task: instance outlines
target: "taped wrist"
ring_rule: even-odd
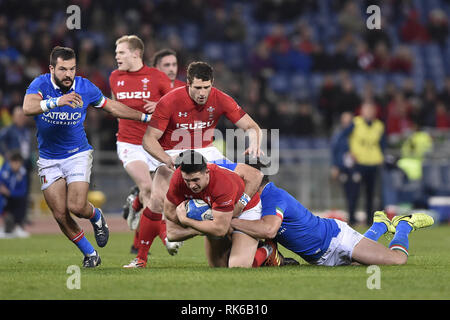
[[[50,98],[45,100],[41,100],[40,102],[40,106],[44,113],[58,106],[58,104],[60,97],[56,98],[56,97],[54,98]]]
[[[251,199],[250,196],[245,193],[244,192],[239,200],[240,203],[243,204],[244,208],[246,206]]]

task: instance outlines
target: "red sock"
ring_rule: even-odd
[[[261,248],[258,248],[255,254],[254,260],[252,266],[253,267],[259,267],[264,263],[268,256],[268,252],[267,251],[264,247],[259,247]]]
[[[165,220],[161,220],[160,230],[159,232],[159,236],[165,246],[166,242],[165,244],[165,239],[167,235],[166,230],[166,222]]]
[[[132,206],[133,210],[137,212],[141,210],[143,206],[142,205],[142,204],[139,199],[139,196],[137,196],[133,202]]]
[[[139,231],[139,248],[137,257],[147,262],[148,253],[153,241],[155,237],[159,235],[160,226],[161,224],[162,214],[152,212],[147,206],[142,213],[141,217]]]
[[[139,229],[136,229],[134,236],[133,245],[135,248],[139,248]]]

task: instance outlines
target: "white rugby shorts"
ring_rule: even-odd
[[[93,160],[93,149],[78,153],[64,159],[47,159],[39,158],[37,162],[38,170],[38,174],[40,178],[41,186],[41,190],[45,190],[56,181],[61,178],[65,179],[67,184],[74,182],[85,182],[90,183],[90,178]]]
[[[352,262],[352,252],[355,247],[361,240],[364,236],[352,228],[346,223],[342,221],[335,219],[340,231],[337,236],[332,238],[329,247],[321,257],[315,262],[312,264],[327,266],[331,266],[350,265]]]
[[[209,147],[192,149],[199,153],[204,157],[205,157],[208,162],[224,159],[226,159],[226,158],[216,147],[213,146]],[[175,158],[181,153],[190,149],[178,149],[176,150],[167,150],[165,151],[170,157]],[[160,165],[165,165],[162,163],[160,163]]]
[[[124,169],[130,163],[134,161],[142,161],[148,165],[150,172],[154,172],[161,163],[154,158],[144,149],[142,145],[137,145],[124,142],[119,142],[118,140],[117,145],[117,151],[118,157],[122,162]]]

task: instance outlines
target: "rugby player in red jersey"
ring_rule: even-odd
[[[165,73],[154,68],[146,66],[143,62],[144,45],[141,39],[134,35],[126,35],[119,38],[116,42],[116,60],[119,68],[111,73],[109,81],[114,99],[119,101],[134,109],[144,112],[152,113],[158,100],[172,89],[171,81]],[[139,189],[139,195],[136,197],[140,206],[141,202],[144,208],[149,205],[152,183],[151,172],[154,172],[159,162],[152,158],[142,147],[142,140],[147,128],[147,124],[131,120],[119,120],[119,126],[117,136],[117,153],[127,173],[136,184]],[[136,211],[128,214],[128,222],[132,230],[136,229],[140,218],[135,219],[136,213],[141,209],[134,207]],[[135,235],[135,239],[132,249],[138,247],[138,235]],[[160,228],[160,222],[155,222],[154,228]],[[166,244],[165,235],[161,240]]]
[[[242,197],[245,187],[243,179],[233,171],[220,167],[215,164],[207,164],[205,158],[199,153],[192,150],[188,150],[179,155],[178,167],[173,174],[164,204],[164,213],[168,219],[186,229],[186,234],[194,235],[205,234],[205,249],[209,265],[213,267],[252,267],[256,250],[257,250],[258,240],[240,231],[233,231],[231,238],[227,237],[235,205],[239,202],[243,201]],[[186,217],[185,201],[190,199],[201,199],[211,207],[213,219],[200,221]],[[261,215],[261,204],[259,194],[255,192],[251,198],[245,200],[244,209],[237,219],[252,220],[258,220]]]
[[[208,161],[212,161],[225,158],[221,152],[213,146],[214,130],[222,114],[238,127],[248,133],[249,139],[249,147],[246,152],[256,157],[260,155],[261,130],[254,120],[228,95],[213,87],[213,70],[206,62],[193,62],[188,66],[187,75],[187,86],[174,89],[163,97],[157,104],[149,126],[143,140],[143,148],[164,165],[159,167],[154,177],[150,202],[150,207],[144,209],[140,223],[140,241],[141,245],[136,259],[125,267],[145,267],[148,253],[147,245],[141,243],[151,243],[150,238],[155,236],[149,232],[143,232],[150,221],[157,221],[162,219],[164,200],[174,168],[174,163],[172,157],[187,149],[194,149],[203,155]],[[171,225],[170,218],[166,217],[168,231]]]

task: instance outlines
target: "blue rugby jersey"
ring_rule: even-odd
[[[286,248],[294,252],[299,255],[308,262],[312,262],[318,259],[323,255],[330,245],[331,239],[339,234],[340,230],[336,222],[332,219],[321,218],[313,214],[298,201],[286,191],[275,186],[271,181],[264,188],[260,196],[262,207],[262,217],[268,215],[278,215],[282,220],[281,226],[276,235],[275,240]],[[212,161],[218,165],[233,170],[236,168],[237,164],[220,161]]]
[[[298,254],[306,261],[311,262],[320,258],[328,248],[332,238],[337,236],[341,230],[333,219],[321,218],[313,214],[298,201],[286,191],[277,187],[271,182],[265,186],[260,196],[262,204],[262,217],[268,215],[277,215],[282,219],[282,223],[275,239],[286,248]]]
[[[103,107],[107,100],[99,89],[89,80],[77,75],[71,88],[67,93],[74,91],[80,95],[83,101],[83,105],[77,108],[72,108],[67,105],[53,108],[47,112],[34,116],[36,124],[39,156],[45,159],[63,159],[71,156],[77,153],[92,149],[92,147],[88,142],[83,124],[85,120],[88,106],[91,105],[98,108]],[[26,90],[26,94],[39,94],[45,100],[50,98],[63,96],[63,94],[58,86],[51,80],[51,74],[47,73],[34,79]]]

